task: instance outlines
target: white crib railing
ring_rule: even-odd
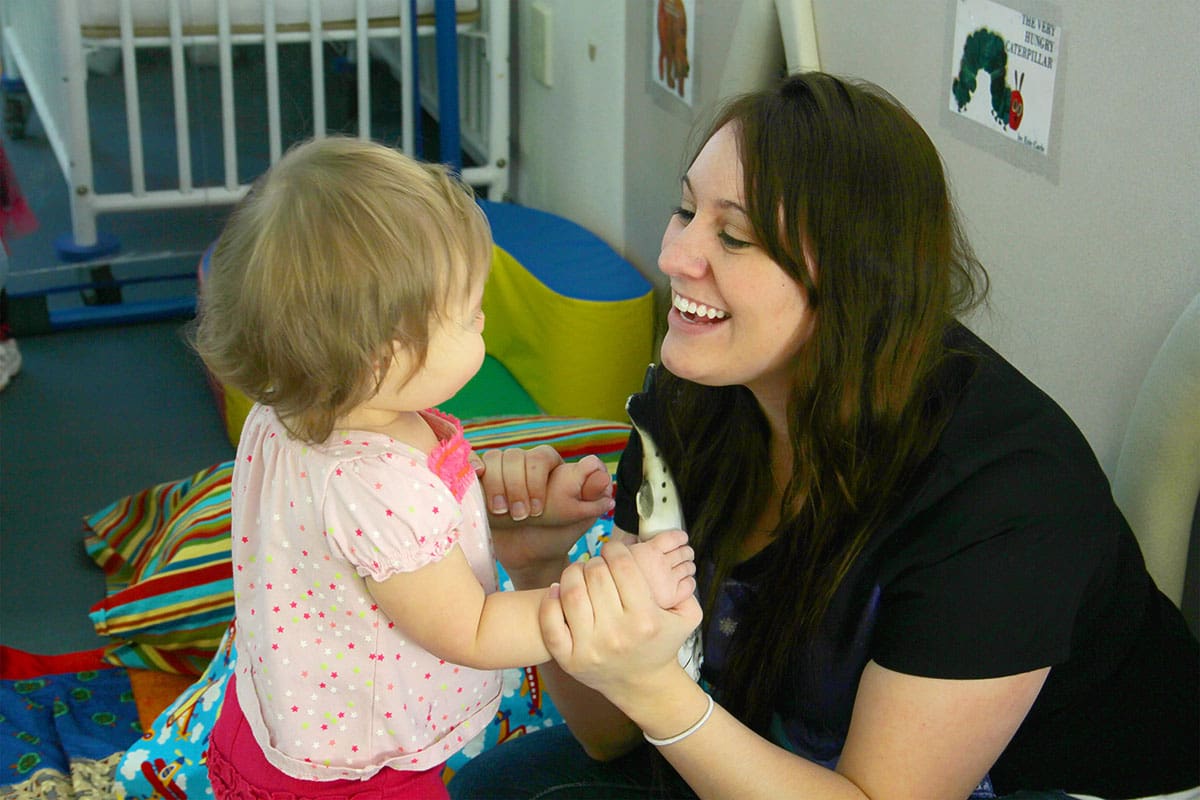
[[[472,32],[459,37],[458,70],[461,123],[461,139],[463,150],[482,164],[489,163],[489,154],[498,152],[505,147],[497,138],[507,136],[508,126],[507,78],[494,76],[488,61],[496,56],[495,40]],[[436,118],[440,118],[437,89],[437,53],[432,41],[426,37],[418,41],[418,90],[422,105]]]
[[[415,150],[416,93],[411,70],[401,68],[412,61],[413,25],[408,1],[398,0],[395,17],[368,18],[367,0],[354,0],[353,26],[329,26],[323,21],[321,0],[307,0],[307,25],[278,24],[278,0],[261,0],[261,26],[232,25],[229,0],[216,0],[216,19],[204,29],[185,27],[186,0],[164,0],[169,15],[166,30],[139,28],[131,0],[118,0],[119,25],[109,33],[82,33],[79,0],[10,0],[2,5],[6,69],[20,75],[70,187],[74,252],[59,255],[68,260],[94,259],[116,250],[120,243],[109,242],[97,231],[96,216],[105,213],[234,204],[250,185],[238,179],[238,127],[234,112],[234,48],[253,44],[263,48],[269,157],[272,164],[281,156],[279,45],[294,42],[309,43],[312,85],[312,136],[326,136],[325,42],[347,42],[356,54],[357,133],[366,139],[371,136],[371,84],[367,54],[384,46],[393,56],[387,60],[402,87],[402,148],[411,155]],[[502,199],[508,188],[508,46],[509,0],[483,0],[479,24],[461,26],[458,34],[463,138],[468,153],[481,164],[462,170],[465,181],[486,189],[490,199]],[[102,192],[96,191],[88,103],[88,54],[100,48],[118,48],[123,73],[130,174],[128,191]],[[147,189],[142,114],[139,95],[137,50],[144,48],[166,48],[170,54],[178,184],[174,189]],[[197,185],[192,174],[188,88],[184,68],[186,50],[202,46],[216,49],[224,178],[216,185]],[[429,26],[419,26],[418,32],[431,33]]]

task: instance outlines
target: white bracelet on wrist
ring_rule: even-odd
[[[714,709],[715,705],[712,695],[706,694],[707,704],[706,710],[697,722],[679,734],[663,739],[656,739],[643,732],[643,735],[646,741],[657,747],[667,746],[678,742],[690,736],[700,729],[709,719]]]

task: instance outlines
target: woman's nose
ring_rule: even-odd
[[[693,277],[700,275],[707,269],[707,260],[690,229],[679,224],[677,220],[673,219],[664,233],[657,265],[662,273],[669,276],[682,275]]]

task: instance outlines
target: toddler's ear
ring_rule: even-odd
[[[402,362],[407,356],[408,352],[400,339],[393,339],[390,344],[390,350],[385,348],[381,350],[378,358],[381,363],[385,362],[390,365],[394,365],[398,362]]]
[[[413,361],[410,351],[400,339],[392,339],[390,350],[384,349],[377,355],[374,367],[377,381],[382,374],[385,363],[388,370],[399,370],[401,374],[407,374],[412,371]]]

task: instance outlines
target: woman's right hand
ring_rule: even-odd
[[[600,557],[571,564],[563,571],[559,587],[553,587],[542,603],[540,617],[546,647],[565,672],[603,695],[627,713],[656,691],[655,687],[672,683],[682,671],[676,656],[681,645],[700,623],[702,615],[698,600],[690,593],[674,609],[661,609],[627,545],[619,542],[605,543]]]

